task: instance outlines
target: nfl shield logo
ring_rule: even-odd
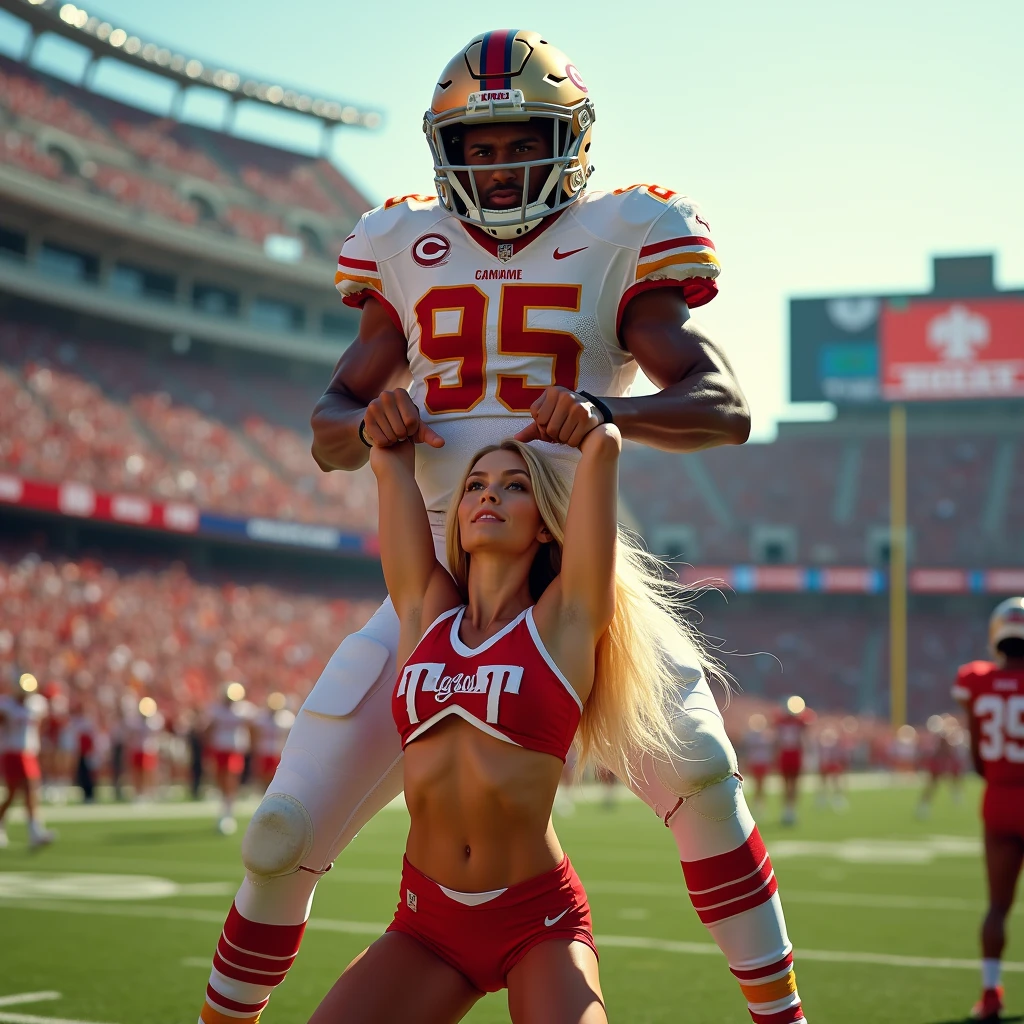
[[[503,243],[498,245],[497,250],[497,256],[500,261],[507,262],[513,257],[514,247],[512,243]]]
[[[406,902],[409,909],[413,912],[417,912],[418,908],[417,903],[417,898],[416,894],[406,889]]]

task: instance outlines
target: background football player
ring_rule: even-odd
[[[715,296],[719,265],[707,222],[692,202],[669,188],[642,184],[604,193],[587,191],[594,107],[576,65],[537,33],[503,29],[476,37],[442,70],[423,124],[433,158],[437,196],[402,196],[363,216],[342,248],[335,282],[345,302],[362,310],[358,337],[344,353],[312,418],[315,457],[323,470],[355,470],[366,463],[369,443],[417,442],[416,474],[443,558],[443,511],[471,452],[514,435],[529,441],[537,425],[564,443],[594,415],[616,423],[625,438],[678,453],[746,441],[750,427],[746,403],[724,356],[688,313]],[[302,707],[282,756],[280,767],[242,842],[247,874],[227,920],[208,989],[203,1021],[255,1021],[297,954],[316,882],[367,820],[402,790],[401,750],[389,707],[399,623],[387,601],[361,631],[345,638]],[[677,729],[682,755],[664,763],[645,762],[633,787],[673,833],[692,902],[727,957],[757,1022],[786,1024],[803,1019],[774,871],[740,788],[736,757],[707,681],[697,666],[680,662]],[[627,397],[638,368],[661,390],[655,395]],[[546,449],[570,475],[576,454],[559,444]],[[368,403],[391,390],[380,415],[364,422]]]
[[[992,662],[977,661],[961,666],[952,693],[968,714],[971,752],[976,771],[985,779],[982,815],[989,896],[989,906],[981,928],[983,996],[970,1012],[973,1019],[996,1021],[1002,1008],[1001,959],[1006,940],[1005,923],[1012,906],[1024,856],[1024,597],[1013,597],[1001,603],[991,615],[989,633]]]

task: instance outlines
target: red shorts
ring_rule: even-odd
[[[933,778],[940,778],[945,776],[949,776],[955,778],[960,776],[960,766],[956,759],[948,757],[935,757],[928,760],[928,770]]]
[[[819,770],[822,776],[842,775],[844,768],[843,763],[835,761],[822,761]]]
[[[982,820],[987,830],[1000,835],[1012,835],[1024,840],[1024,786],[1001,786],[989,784],[985,789],[982,804]]]
[[[265,754],[259,755],[258,764],[258,777],[265,778],[275,774],[280,762],[280,756],[273,754]]]
[[[769,768],[768,764],[749,765],[749,773],[755,780],[759,782],[764,780],[768,774]]]
[[[213,750],[209,753],[215,763],[218,772],[225,772],[235,775],[241,775],[244,769],[245,755],[237,751],[225,750]]]
[[[779,761],[779,769],[782,776],[788,778],[793,778],[800,774],[802,767],[802,752],[798,750],[784,750],[780,752]]]
[[[444,889],[404,860],[399,904],[394,919],[386,930],[408,934],[461,973],[478,989],[488,993],[505,988],[507,975],[532,948],[551,939],[583,942],[597,953],[586,893],[567,856],[555,869],[507,888],[498,896],[476,906],[468,906],[445,893]]]
[[[3,766],[3,774],[8,791],[21,786],[28,780],[39,780],[41,776],[39,761],[36,755],[18,751],[8,751],[3,754],[2,762]]]
[[[156,753],[139,750],[134,750],[131,756],[131,764],[133,769],[141,771],[152,771],[156,770],[158,763],[158,756]]]

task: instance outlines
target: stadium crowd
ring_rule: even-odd
[[[178,564],[159,570],[135,566],[122,570],[88,559],[44,559],[33,553],[8,552],[0,556],[0,661],[5,677],[27,673],[38,680],[39,692],[49,700],[49,724],[45,733],[54,754],[80,751],[84,736],[92,753],[109,767],[108,753],[116,742],[137,743],[154,730],[140,721],[139,705],[161,715],[159,732],[167,737],[188,732],[227,681],[242,682],[251,700],[262,705],[271,693],[281,692],[297,706],[342,638],[363,624],[377,603],[295,593],[274,586],[200,582]]]

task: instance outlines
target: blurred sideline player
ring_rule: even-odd
[[[484,33],[459,50],[440,74],[423,124],[433,159],[436,194],[395,197],[362,217],[342,247],[335,281],[345,302],[362,309],[358,337],[341,356],[328,389],[313,412],[314,456],[323,470],[356,470],[366,463],[368,445],[416,441],[416,473],[443,560],[444,513],[470,453],[513,435],[538,438],[536,414],[560,442],[591,417],[617,424],[625,439],[679,453],[746,440],[750,415],[728,361],[689,313],[714,297],[719,266],[707,221],[689,198],[659,185],[631,185],[609,192],[587,191],[595,110],[577,66],[538,33],[509,29]],[[253,1024],[298,953],[316,882],[367,821],[402,789],[401,750],[389,707],[399,624],[388,600],[362,629],[344,640],[301,708],[273,782],[247,828],[241,850],[247,873],[228,917],[209,983],[203,1021],[218,1024],[227,1016]],[[735,754],[706,677],[692,665],[681,663],[675,727],[681,752],[665,764],[644,760],[629,783],[673,834],[691,901],[730,963],[754,1019],[764,1024],[790,1024],[803,1018],[774,870],[741,790]],[[367,405],[389,391],[386,422],[365,423]],[[577,458],[570,448],[545,447],[568,479]],[[629,395],[639,368],[661,389],[654,395]],[[641,95],[637,100],[667,113],[673,100]]]
[[[802,697],[794,695],[790,697],[776,714],[775,723],[775,739],[779,770],[783,783],[783,807],[781,821],[782,825],[795,825],[797,820],[798,785],[803,766],[803,750],[805,729],[813,721],[814,713],[808,709]]]
[[[847,808],[848,802],[845,792],[845,775],[847,767],[847,752],[838,729],[830,725],[821,729],[817,737],[818,768],[821,786],[819,794],[819,803],[822,807],[831,805],[834,810],[841,811]]]
[[[985,856],[989,891],[989,907],[981,928],[983,996],[971,1011],[972,1020],[997,1021],[1004,1004],[1001,981],[1001,960],[1006,940],[1005,923],[1013,904],[1016,886],[1024,857],[1024,597],[1013,597],[999,604],[990,618],[989,637],[992,662],[977,661],[961,666],[952,693],[968,714],[971,752],[975,769],[986,781],[981,813],[984,829]]]
[[[20,674],[11,669],[10,695],[0,697],[0,729],[3,773],[8,794],[0,808],[0,848],[7,848],[9,841],[3,822],[6,814],[20,791],[24,794],[28,824],[29,848],[34,849],[51,843],[55,836],[45,829],[38,811],[38,798],[41,774],[39,761],[40,743],[40,723],[46,718],[46,699],[36,692],[38,685],[37,680],[29,673]]]
[[[745,772],[754,779],[754,790],[753,803],[756,810],[763,810],[764,802],[765,782],[773,761],[774,752],[772,738],[768,728],[768,722],[765,715],[759,712],[751,715],[748,722],[748,729],[743,740]]]
[[[240,682],[229,682],[221,685],[218,699],[207,711],[208,722],[205,733],[205,744],[209,760],[213,764],[215,784],[222,797],[222,811],[217,823],[217,830],[224,835],[234,834],[237,829],[234,813],[234,806],[245,765],[246,755],[252,748],[252,707],[245,700],[245,688]]]
[[[295,720],[295,715],[287,706],[288,701],[285,695],[279,692],[273,692],[267,697],[266,706],[255,719],[255,759],[254,774],[261,788],[265,791],[277,770],[285,743]]]
[[[952,798],[956,804],[962,799],[963,743],[962,728],[953,716],[932,715],[928,720],[922,768],[926,769],[928,776],[917,807],[917,817],[924,819],[930,815],[932,801],[942,779],[949,778]]]
[[[137,706],[127,718],[126,727],[126,743],[129,750],[134,799],[138,801],[147,800],[154,796],[158,780],[159,759],[165,719],[159,710],[154,698],[146,696],[140,699]]]

